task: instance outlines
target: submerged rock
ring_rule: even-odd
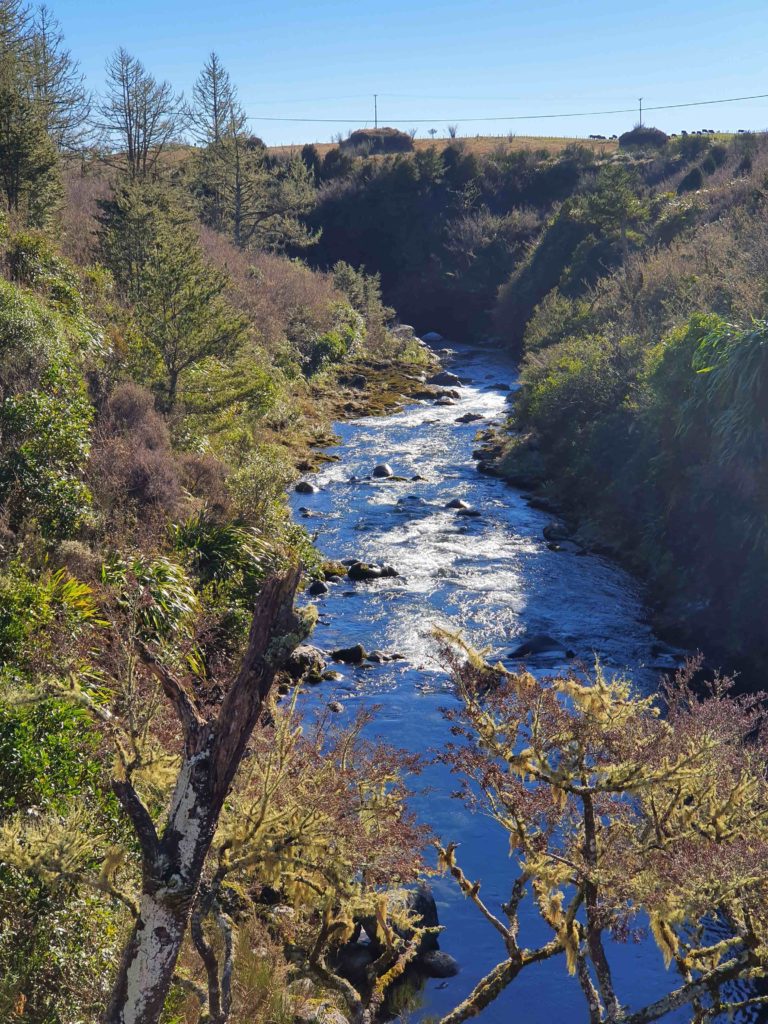
[[[544,526],[542,532],[544,537],[549,541],[558,541],[571,539],[572,531],[560,521],[552,520]]]
[[[418,960],[418,967],[431,978],[448,978],[457,975],[460,969],[458,961],[452,955],[440,950],[432,950],[424,953]]]
[[[509,658],[517,658],[541,654],[562,652],[569,658],[574,656],[573,652],[566,649],[564,645],[558,640],[546,634],[538,634],[530,637],[509,653]]]
[[[382,664],[404,659],[403,655],[395,653],[391,654],[376,650],[368,653],[367,660],[370,662]]]
[[[428,331],[422,335],[422,340],[428,343],[436,344],[442,342],[444,339],[442,335],[437,332],[433,331]]]

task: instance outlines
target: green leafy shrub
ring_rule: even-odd
[[[82,312],[83,304],[77,275],[74,269],[58,252],[48,236],[38,232],[30,232],[12,235],[6,254],[6,260],[13,280],[42,291],[58,306],[67,313],[74,314]]]
[[[44,536],[54,538],[73,536],[87,520],[91,503],[90,494],[82,478],[90,447],[91,408],[73,340],[79,340],[70,323],[47,311],[35,297],[10,284],[0,281],[0,406],[0,500],[13,530],[27,520],[35,520]]]

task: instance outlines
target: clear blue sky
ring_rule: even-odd
[[[119,44],[129,49],[156,75],[188,93],[206,54],[215,49],[230,71],[248,115],[339,119],[329,123],[299,123],[253,120],[253,130],[270,144],[330,140],[334,134],[373,121],[373,92],[379,92],[379,123],[445,134],[446,124],[457,123],[460,134],[610,135],[632,127],[634,115],[480,123],[473,118],[614,109],[634,106],[641,95],[646,106],[768,92],[768,5],[765,0],[648,0],[644,3],[611,0],[265,0],[47,0],[62,24],[69,44],[94,88],[102,88],[104,60]],[[726,130],[768,128],[768,99],[744,103],[649,113],[643,120],[667,130],[710,128]]]

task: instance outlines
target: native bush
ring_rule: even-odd
[[[695,192],[702,188],[704,183],[704,179],[702,171],[700,167],[696,166],[691,169],[681,180],[678,185],[677,190],[678,196],[688,192]]]
[[[91,498],[82,476],[89,450],[92,412],[81,371],[76,345],[90,342],[67,321],[44,307],[34,296],[0,280],[0,366],[2,373],[0,416],[0,500],[13,530],[34,519],[45,537],[57,538],[74,535],[87,519]]]

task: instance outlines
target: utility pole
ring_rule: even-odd
[[[374,114],[375,128],[379,127],[378,126],[377,103],[377,94],[374,94]]]
[[[639,126],[642,127],[642,97],[640,97],[639,100]]]

